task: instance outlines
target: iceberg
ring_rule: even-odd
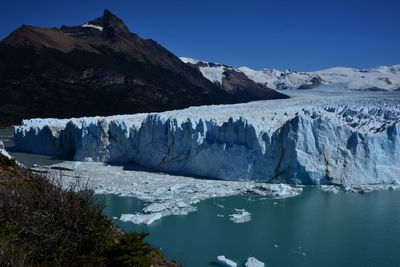
[[[251,213],[243,209],[235,209],[236,213],[229,215],[231,221],[235,223],[243,223],[247,222],[251,220]]]
[[[226,257],[222,255],[223,256],[218,256],[217,259],[223,266],[230,267],[235,267],[237,266],[237,262],[236,264],[235,262],[231,260],[226,258]]]
[[[149,213],[158,212],[165,210],[166,208],[165,206],[159,203],[153,203],[149,205],[145,207],[144,207],[142,211],[145,213]]]
[[[162,218],[162,214],[160,213],[154,213],[152,214],[122,214],[120,218],[121,221],[127,222],[131,222],[135,224],[140,224],[145,223],[143,224],[149,225],[158,220]]]
[[[368,184],[400,184],[400,94],[385,92],[376,93],[356,92],[345,94],[312,94],[292,92],[292,99],[250,102],[245,104],[193,107],[185,109],[159,113],[71,119],[33,119],[24,121],[22,126],[15,127],[16,148],[21,151],[55,155],[72,156],[74,160],[109,162],[117,163],[134,162],[141,166],[167,173],[231,180],[260,181],[272,183],[299,184],[329,184],[349,186]],[[170,190],[178,190],[180,185],[171,185]]]
[[[247,267],[264,267],[265,265],[264,263],[260,261],[253,257],[249,257],[246,262],[245,265]]]

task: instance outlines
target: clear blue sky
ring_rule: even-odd
[[[150,38],[155,40],[178,56],[185,56],[223,63],[237,67],[246,66],[257,69],[265,68],[290,69],[301,71],[307,71],[336,66],[363,68],[385,65],[400,64],[400,0],[394,0],[344,0],[327,1],[321,0],[261,0],[257,1],[249,0],[181,0],[138,1],[98,0],[72,0],[68,1],[46,0],[0,0],[0,38],[2,39],[16,28],[23,24],[45,27],[58,27],[62,25],[78,25],[86,21],[100,16],[106,7],[125,21],[130,30],[145,38]]]

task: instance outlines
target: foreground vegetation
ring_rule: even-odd
[[[125,233],[109,221],[101,214],[102,205],[94,201],[93,192],[89,190],[77,191],[78,183],[71,186],[68,190],[64,190],[54,184],[55,180],[49,182],[48,178],[21,167],[14,161],[0,155],[0,266],[176,266],[176,264],[165,260],[160,251],[153,248],[142,240],[148,235],[144,233]]]

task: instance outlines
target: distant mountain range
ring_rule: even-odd
[[[251,81],[242,75],[247,81],[243,84],[233,81],[225,86],[217,85],[204,78],[200,71],[182,62],[179,58],[151,39],[143,39],[128,30],[123,21],[106,9],[103,16],[77,26],[63,26],[59,28],[42,28],[24,25],[13,32],[0,43],[0,126],[18,124],[21,119],[36,117],[55,117],[59,118],[161,111],[208,104],[236,103],[254,100],[284,98],[288,96]]]
[[[298,72],[290,70],[281,71],[273,69],[255,70],[246,67],[234,68],[226,65],[193,59],[191,58],[181,57],[180,59],[189,65],[196,67],[203,75],[206,78],[217,85],[222,85],[229,84],[233,76],[240,77],[247,76],[242,81],[249,80],[263,86],[276,90],[295,89],[332,88],[339,90],[366,90],[375,91],[400,90],[400,65],[388,66],[384,66],[368,69],[358,69],[338,67],[312,72]]]

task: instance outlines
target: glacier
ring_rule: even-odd
[[[24,120],[22,126],[15,126],[14,133],[17,150],[51,155],[70,156],[75,160],[125,163],[132,162],[154,170],[182,175],[196,176],[229,180],[250,180],[274,183],[305,184],[331,184],[347,186],[369,184],[400,184],[400,160],[400,94],[396,92],[360,92],[336,93],[313,90],[313,93],[290,91],[291,99],[250,102],[243,104],[193,107],[185,109],[159,113],[66,119],[38,119]]]

